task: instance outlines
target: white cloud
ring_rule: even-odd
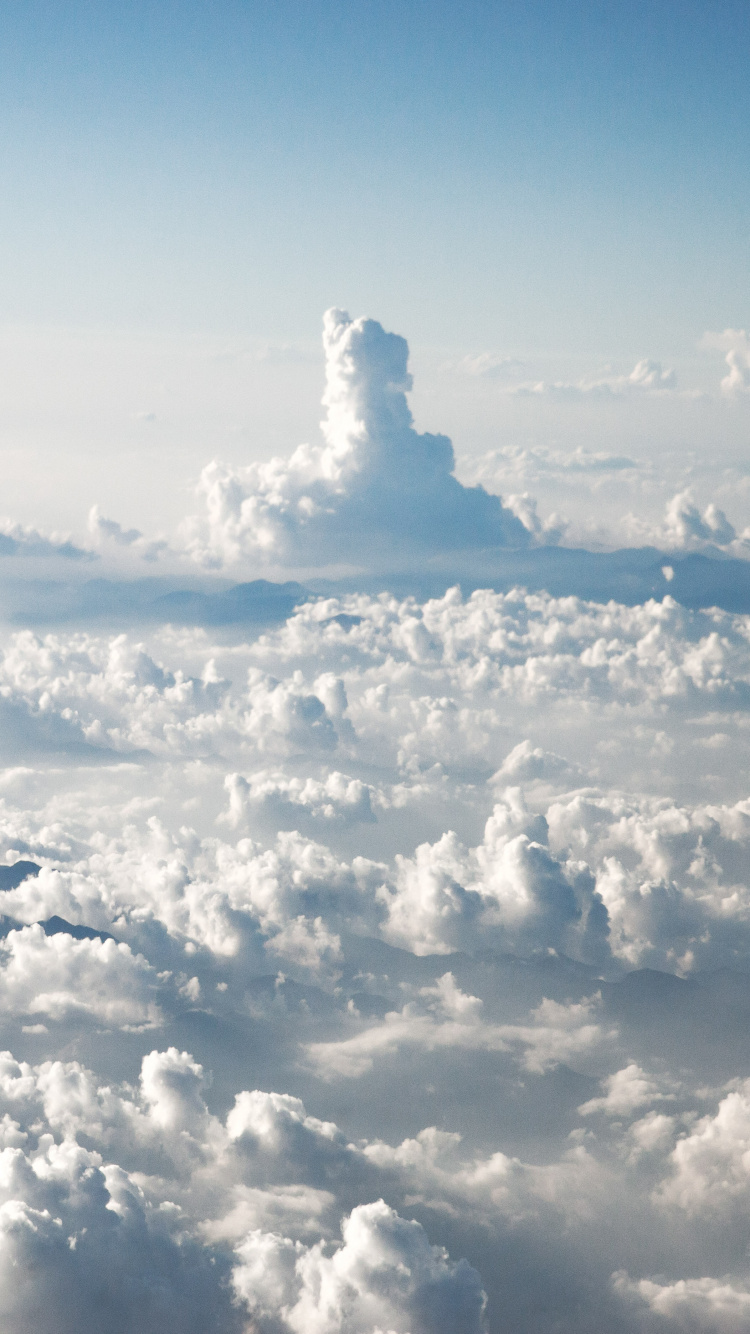
[[[674,390],[676,379],[673,369],[664,370],[660,362],[644,358],[637,362],[630,374],[608,374],[597,378],[585,377],[575,382],[555,381],[530,381],[513,387],[506,392],[527,396],[554,396],[572,399],[586,397],[614,397],[637,394],[661,394]]]
[[[636,1281],[620,1270],[613,1277],[615,1290],[627,1300],[646,1306],[658,1317],[668,1321],[668,1329],[688,1332],[703,1331],[707,1334],[742,1334],[750,1319],[750,1290],[724,1279],[708,1278],[679,1279],[671,1283],[646,1279]]]
[[[564,1061],[569,1062],[586,1055],[601,1042],[611,1038],[596,1021],[597,997],[572,1005],[563,1005],[545,998],[523,1024],[495,1024],[484,1022],[481,999],[463,993],[450,972],[439,978],[435,986],[421,989],[417,1000],[408,1003],[400,1012],[392,1011],[385,1016],[383,1022],[363,1029],[354,1036],[335,1042],[309,1044],[307,1058],[323,1078],[357,1078],[370,1071],[374,1064],[405,1049],[505,1052],[520,1049],[526,1070],[539,1073]]]
[[[196,560],[211,568],[244,560],[269,561],[302,566],[371,563],[389,567],[406,556],[529,543],[529,534],[521,522],[495,497],[478,488],[464,488],[453,475],[454,455],[448,437],[415,433],[405,395],[411,387],[405,340],[367,319],[351,320],[346,313],[332,308],[323,319],[326,365],[325,420],[321,427],[325,443],[319,446],[300,445],[287,461],[279,458],[238,471],[213,461],[203,472],[199,489],[206,502],[206,516],[188,521],[184,528],[184,540]]]
[[[720,333],[706,332],[701,341],[702,347],[724,351],[728,372],[721,382],[721,389],[724,394],[731,396],[750,392],[750,341],[746,330],[728,328]]]
[[[371,822],[376,818],[372,803],[385,804],[387,799],[369,785],[334,770],[323,779],[289,777],[283,773],[262,770],[248,777],[237,774],[228,774],[224,781],[229,798],[229,809],[223,820],[235,829],[261,812],[282,827],[289,822],[296,828],[306,817],[329,825],[332,821]]]
[[[108,1329],[178,1332],[225,1330],[229,1308],[209,1256],[182,1234],[178,1209],[152,1205],[136,1179],[116,1164],[104,1162],[100,1153],[66,1138],[59,1142],[37,1124],[34,1132],[16,1136],[23,1144],[4,1148],[0,1204],[0,1321],[9,1334],[23,1334],[32,1329],[40,1334],[57,1334],[59,1330],[100,1331],[104,1320]],[[33,1083],[33,1073],[22,1077]]]
[[[526,809],[519,789],[509,789],[504,801],[498,802],[486,826],[483,842],[475,849],[466,850],[451,832],[444,835],[435,845],[421,845],[413,858],[398,857],[393,886],[383,886],[380,896],[389,913],[382,931],[388,941],[406,946],[419,954],[442,953],[469,947],[481,937],[496,947],[526,953],[540,942],[576,957],[599,957],[606,951],[607,915],[595,890],[593,879],[580,864],[565,867],[552,857],[537,835],[545,836],[541,823]]]
[[[540,746],[535,747],[528,738],[517,744],[508,754],[491,781],[498,784],[513,784],[541,780],[554,783],[571,777],[577,770],[563,757],[546,751]]]
[[[730,1092],[722,1099],[716,1112],[701,1119],[688,1135],[678,1141],[672,1154],[673,1173],[665,1182],[660,1193],[662,1199],[693,1214],[719,1212],[736,1209],[746,1212],[750,1177],[750,1081],[743,1081],[738,1088]]]
[[[578,1108],[581,1115],[587,1116],[597,1112],[602,1112],[609,1116],[626,1116],[647,1105],[657,1102],[673,1100],[675,1095],[669,1081],[665,1092],[663,1080],[653,1079],[634,1062],[602,1080],[604,1091],[603,1096],[591,1099]]]
[[[747,529],[739,536],[721,508],[712,501],[701,511],[696,503],[693,489],[687,488],[667,500],[661,524],[648,525],[634,515],[626,515],[624,521],[628,529],[631,540],[652,544],[671,551],[694,551],[715,552],[720,549],[728,554],[747,557],[750,552]]]
[[[129,549],[145,561],[154,562],[169,550],[167,541],[163,538],[148,539],[137,529],[124,529],[119,522],[102,516],[97,505],[94,505],[88,515],[88,529],[95,543],[100,547],[109,542],[119,547]]]
[[[482,1334],[484,1301],[479,1275],[466,1262],[452,1263],[444,1250],[431,1246],[419,1223],[405,1220],[381,1200],[358,1206],[342,1224],[343,1243],[329,1258],[320,1247],[306,1248],[283,1237],[259,1233],[251,1234],[238,1250],[241,1262],[232,1274],[236,1292],[247,1304],[260,1331],[280,1328],[293,1334],[374,1334],[375,1330],[404,1334],[416,1326],[426,1334]]]
[[[0,852],[6,862],[32,857],[42,872],[1,896],[9,929],[0,952],[3,1042],[17,1052],[0,1063],[0,1141],[14,1156],[13,1215],[23,1303],[5,1319],[11,1334],[27,1334],[36,1261],[58,1286],[38,1288],[63,1327],[77,1292],[85,1334],[96,1272],[133,1328],[158,1320],[141,1288],[123,1297],[122,1273],[152,1274],[166,1302],[191,1264],[192,1309],[175,1299],[181,1329],[243,1328],[408,1331],[433,1328],[414,1294],[448,1291],[473,1332],[484,1282],[490,1331],[509,1323],[522,1334],[618,1326],[630,1334],[662,1319],[711,1328],[713,1307],[665,1308],[610,1290],[614,1267],[665,1292],[694,1274],[727,1275],[705,1283],[745,1293],[747,1089],[733,1080],[741,1068],[750,914],[746,869],[750,816],[747,796],[750,623],[746,616],[687,610],[670,597],[631,607],[535,593],[452,590],[431,600],[362,593],[312,599],[281,625],[255,638],[173,628],[130,635],[6,633],[0,673],[0,724],[23,713],[37,738],[0,776]],[[398,1238],[374,1277],[337,1228],[380,1197]],[[117,936],[106,944],[42,932],[52,915]],[[620,980],[628,968],[680,973],[663,1004],[652,972]],[[466,1282],[445,1256],[430,1269],[435,1244],[483,1275]],[[97,750],[54,750],[52,724]],[[399,1237],[413,1215],[423,1224],[418,1256]],[[231,1272],[255,1308],[229,1306]],[[380,1224],[366,1224],[368,1255],[380,1247]]]
[[[9,518],[0,518],[0,556],[26,556],[40,558],[60,557],[76,561],[87,561],[95,559],[95,553],[77,545],[72,541],[70,535],[57,533],[43,534],[33,527],[19,523]]]
[[[93,1017],[104,1023],[119,1026],[135,1026],[158,1023],[161,1017],[155,998],[157,979],[146,960],[133,954],[128,945],[114,941],[76,940],[64,933],[47,937],[38,925],[11,932],[0,944],[0,1002],[7,1013],[63,1019],[79,1014]]]

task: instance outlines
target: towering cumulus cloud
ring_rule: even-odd
[[[415,432],[406,397],[413,381],[407,369],[408,343],[370,318],[353,319],[334,307],[323,317],[326,363],[325,419],[321,425],[324,443],[318,446],[300,445],[288,460],[276,459],[237,472],[214,462],[203,471],[200,488],[206,498],[207,518],[187,524],[189,549],[204,565],[219,566],[250,557],[307,565],[347,562],[389,564],[445,551],[528,545],[529,531],[515,514],[480,486],[466,488],[453,476],[454,454],[449,438]]]

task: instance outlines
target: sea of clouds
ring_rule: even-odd
[[[742,577],[749,543],[715,503],[678,491],[662,522],[622,556],[565,545],[565,528],[521,493],[502,498],[489,484],[499,453],[461,483],[449,439],[416,432],[408,406],[407,343],[378,324],[334,310],[325,315],[326,411],[321,444],[244,468],[211,463],[201,477],[202,510],[157,539],[93,512],[89,542],[7,525],[0,684],[0,1327],[14,1334],[602,1334],[746,1331],[750,1310],[750,604]],[[577,388],[597,396],[673,392],[669,373],[644,363],[631,376]],[[727,393],[747,389],[747,350],[738,334],[727,348]],[[550,453],[513,462],[514,467],[550,469]],[[55,561],[51,580],[14,572]]]

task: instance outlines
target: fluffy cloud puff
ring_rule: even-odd
[[[478,1274],[465,1262],[451,1263],[443,1250],[430,1246],[419,1223],[405,1221],[382,1201],[357,1207],[342,1225],[343,1244],[329,1258],[320,1246],[308,1249],[285,1238],[253,1233],[238,1250],[242,1262],[233,1273],[234,1288],[252,1310],[259,1331],[279,1329],[274,1318],[281,1314],[281,1328],[291,1334],[369,1334],[375,1330],[406,1334],[415,1327],[425,1334],[482,1334],[485,1299]]]
[[[750,1318],[750,1291],[728,1281],[709,1277],[678,1280],[672,1283],[657,1282],[649,1279],[634,1281],[621,1270],[614,1275],[614,1290],[637,1309],[642,1305],[656,1318],[652,1321],[641,1319],[639,1326],[656,1331],[666,1328],[691,1334],[697,1330],[706,1334],[742,1334]]]
[[[0,1002],[6,1014],[61,1020],[76,1014],[90,1016],[106,1024],[129,1026],[157,1023],[160,1017],[155,998],[157,978],[143,956],[134,955],[127,944],[95,939],[76,940],[64,932],[47,937],[40,926],[35,925],[11,932],[0,944]]]
[[[201,632],[179,643],[165,635],[155,650],[125,636],[15,634],[0,663],[0,719],[9,743],[24,749],[146,751],[163,756],[346,754],[416,772],[431,764],[490,757],[506,727],[505,700],[523,705],[585,700],[587,707],[683,707],[710,701],[713,708],[743,707],[750,682],[747,618],[718,612],[689,613],[668,596],[634,608],[531,593],[478,591],[465,599],[455,590],[421,604],[412,599],[359,596],[315,601],[300,608],[281,630],[222,654]],[[180,664],[188,651],[193,660],[190,671]]]
[[[731,396],[750,392],[750,340],[745,329],[726,328],[722,333],[707,332],[702,339],[702,347],[724,351],[727,368],[727,373],[720,383],[722,392]]]
[[[102,1136],[102,1118],[126,1120],[125,1105],[110,1089],[98,1089],[88,1073],[79,1067],[45,1066],[37,1070],[15,1063],[7,1052],[0,1060],[1,1098],[21,1121],[5,1118],[0,1173],[0,1310],[3,1327],[11,1334],[94,1331],[105,1328],[123,1334],[134,1328],[145,1331],[230,1331],[239,1327],[221,1288],[221,1264],[187,1236],[178,1207],[151,1201],[136,1178],[90,1144]],[[74,1138],[77,1131],[90,1141],[87,1149]]]
[[[213,462],[202,473],[200,488],[206,499],[207,517],[187,523],[184,534],[192,554],[204,565],[219,566],[250,558],[308,566],[366,561],[388,566],[406,556],[529,543],[529,531],[499,500],[479,487],[465,488],[453,476],[454,455],[447,437],[416,433],[405,397],[411,385],[405,339],[385,332],[375,320],[354,319],[334,308],[324,318],[326,374],[324,445],[299,447],[288,460],[276,459],[238,471]]]
[[[3,1118],[0,1160],[0,1270],[6,1271],[0,1299],[4,1328],[10,1332],[99,1329],[104,1318],[108,1329],[237,1331],[247,1327],[240,1308],[250,1309],[254,1330],[314,1330],[321,1334],[370,1334],[371,1329],[482,1334],[486,1301],[478,1274],[466,1261],[452,1262],[443,1247],[432,1246],[420,1224],[403,1218],[383,1201],[356,1206],[342,1224],[343,1243],[332,1249],[322,1241],[306,1246],[298,1236],[308,1228],[302,1187],[284,1191],[283,1182],[290,1169],[308,1181],[326,1160],[356,1166],[357,1155],[334,1125],[308,1117],[299,1099],[256,1091],[240,1093],[224,1124],[209,1113],[203,1099],[204,1071],[187,1053],[171,1049],[144,1057],[139,1088],[100,1086],[82,1065],[56,1062],[35,1067],[0,1056],[0,1101],[14,1113]],[[286,1226],[297,1226],[291,1237],[246,1225],[263,1216],[264,1208]],[[318,1213],[333,1197],[318,1190]],[[233,1307],[225,1282],[232,1261]],[[316,1207],[315,1189],[307,1191],[307,1209]]]
[[[696,551],[716,554],[720,552],[747,559],[750,530],[746,529],[739,535],[724,511],[712,501],[701,510],[698,505],[692,488],[685,488],[667,501],[661,523],[652,524],[644,523],[640,517],[630,514],[624,520],[629,540],[655,545],[669,552]]]
[[[545,948],[558,948],[571,956],[599,959],[608,954],[608,915],[585,863],[563,866],[545,849],[546,826],[527,811],[518,790],[510,789],[505,800],[497,804],[486,826],[482,844],[470,851],[461,847],[454,835],[446,834],[437,844],[420,846],[413,859],[398,857],[395,884],[380,891],[389,913],[382,930],[386,938],[422,954],[447,952],[461,948],[475,948],[479,936],[499,947],[527,954],[543,941]]]

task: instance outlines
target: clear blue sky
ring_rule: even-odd
[[[750,222],[750,6],[746,3],[561,3],[412,0],[347,3],[154,0],[150,3],[7,2],[0,37],[0,100],[2,133],[0,320],[226,331],[288,339],[317,337],[321,309],[334,302],[374,315],[417,342],[615,355],[642,348],[679,356],[707,329],[747,323]]]

